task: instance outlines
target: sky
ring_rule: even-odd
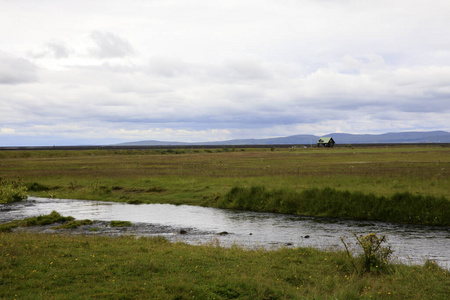
[[[201,142],[235,139],[280,137],[301,134],[320,135],[337,132],[360,134],[378,134],[388,132],[450,130],[450,1],[434,0],[199,0],[110,0],[106,1],[80,0],[0,0],[0,146],[105,145],[125,142],[147,140]]]

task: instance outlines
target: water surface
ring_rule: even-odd
[[[425,259],[434,260],[444,267],[450,268],[450,228],[397,224],[378,222],[370,222],[306,217],[280,214],[227,210],[184,205],[152,204],[131,205],[123,203],[29,197],[26,201],[0,205],[0,222],[29,217],[48,214],[55,210],[65,216],[72,216],[78,219],[87,219],[103,221],[120,220],[129,221],[137,225],[132,234],[143,235],[155,235],[154,230],[148,230],[148,226],[157,226],[151,228],[171,228],[172,230],[159,231],[155,234],[164,234],[172,240],[180,240],[189,243],[202,243],[217,240],[224,246],[235,244],[245,247],[263,247],[267,248],[283,246],[294,247],[310,246],[325,249],[341,247],[340,236],[346,236],[352,239],[352,233],[361,234],[375,233],[387,235],[394,251],[394,255],[402,262],[411,263],[423,263]],[[182,229],[189,233],[185,235],[177,234]],[[226,231],[228,235],[218,235]],[[138,230],[146,226],[147,230]]]

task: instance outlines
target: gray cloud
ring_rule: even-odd
[[[47,46],[52,55],[56,58],[67,58],[69,55],[71,51],[70,49],[66,47],[66,45],[62,42],[57,40],[53,40],[47,44]]]
[[[179,59],[171,59],[164,57],[152,57],[149,62],[148,68],[148,72],[158,76],[167,77],[172,77],[186,75],[193,73],[196,69],[197,71],[201,68],[190,65],[183,61]]]
[[[111,58],[124,57],[133,54],[135,52],[129,41],[111,32],[106,32],[94,31],[89,35],[94,42],[96,47],[91,49],[90,52],[93,55],[102,58]]]
[[[269,71],[265,69],[261,62],[255,60],[249,59],[234,59],[226,62],[223,67],[218,70],[218,76],[232,80],[259,80],[270,79],[271,75]]]
[[[37,71],[37,67],[33,63],[28,60],[16,56],[10,55],[4,52],[0,51],[0,84],[16,84],[33,82],[37,81],[38,76]]]
[[[420,130],[449,130],[450,108],[450,40],[441,38],[449,35],[450,21],[448,14],[450,4],[444,1],[434,5],[419,1],[368,0],[363,3],[356,1],[255,1],[229,1],[214,6],[207,0],[187,4],[181,0],[148,2],[130,0],[126,5],[119,1],[111,1],[106,8],[91,1],[78,0],[76,9],[68,11],[63,4],[47,1],[30,7],[26,18],[19,4],[0,5],[6,18],[0,18],[0,45],[11,54],[0,53],[0,135],[9,137],[41,136],[47,143],[52,135],[60,141],[100,140],[109,136],[124,140],[149,139],[199,141],[235,138],[254,138],[307,133],[318,134],[339,131],[358,133],[380,133],[385,131]],[[61,13],[53,25],[42,21],[54,16],[56,11]],[[7,16],[22,16],[21,26],[11,26],[15,19]],[[35,49],[27,60],[21,58],[31,51]],[[17,85],[26,81],[34,84]]]
[[[39,50],[30,51],[28,54],[31,57],[36,59],[45,58],[54,58],[58,59],[67,58],[71,54],[72,50],[66,46],[64,42],[59,40],[53,40],[45,44],[43,48]]]

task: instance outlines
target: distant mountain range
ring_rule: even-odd
[[[336,144],[367,144],[390,143],[450,143],[450,133],[443,131],[433,131],[429,132],[405,132],[378,134],[358,134],[336,133],[332,133],[320,136],[312,135],[296,135],[285,137],[258,139],[240,139],[210,142],[189,143],[164,141],[148,140],[117,144],[123,146],[163,146],[170,145],[175,146],[198,145],[272,145],[295,144],[309,145],[310,144],[316,144],[320,137],[332,137]]]

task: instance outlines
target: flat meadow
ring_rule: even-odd
[[[395,222],[449,226],[450,147],[439,145],[388,145],[390,146],[317,148],[282,148],[152,149],[28,150],[0,151],[0,178],[21,181],[28,189],[27,194],[45,197],[127,202],[131,204],[150,203],[185,204],[356,219],[371,219]],[[364,271],[364,257],[351,256],[342,251],[325,251],[309,248],[268,250],[260,249],[223,248],[214,243],[198,246],[167,242],[164,238],[152,238],[55,235],[17,231],[0,233],[0,298],[10,299],[75,298],[144,299],[231,299],[445,299],[450,293],[450,273],[429,260],[422,265],[407,265],[380,261]]]
[[[11,180],[19,178],[27,185],[29,194],[46,197],[84,199],[135,203],[160,203],[183,204],[288,213],[306,215],[433,225],[450,225],[450,210],[448,198],[450,155],[450,147],[438,146],[416,146],[394,145],[381,147],[293,148],[256,148],[180,149],[71,150],[0,151],[0,176]]]
[[[177,203],[214,206],[216,200],[234,187],[264,186],[268,189],[277,189],[288,188],[298,192],[311,188],[332,188],[343,191],[370,193],[380,196],[387,196],[400,192],[439,197],[448,195],[450,163],[450,147],[434,146],[389,146],[385,147],[342,147],[330,149],[306,148],[275,148],[247,149],[233,148],[211,149],[127,150],[79,150],[0,151],[0,177],[12,179],[19,178],[28,184],[37,183],[43,186],[29,189],[32,195],[115,201],[141,200],[147,203]]]

